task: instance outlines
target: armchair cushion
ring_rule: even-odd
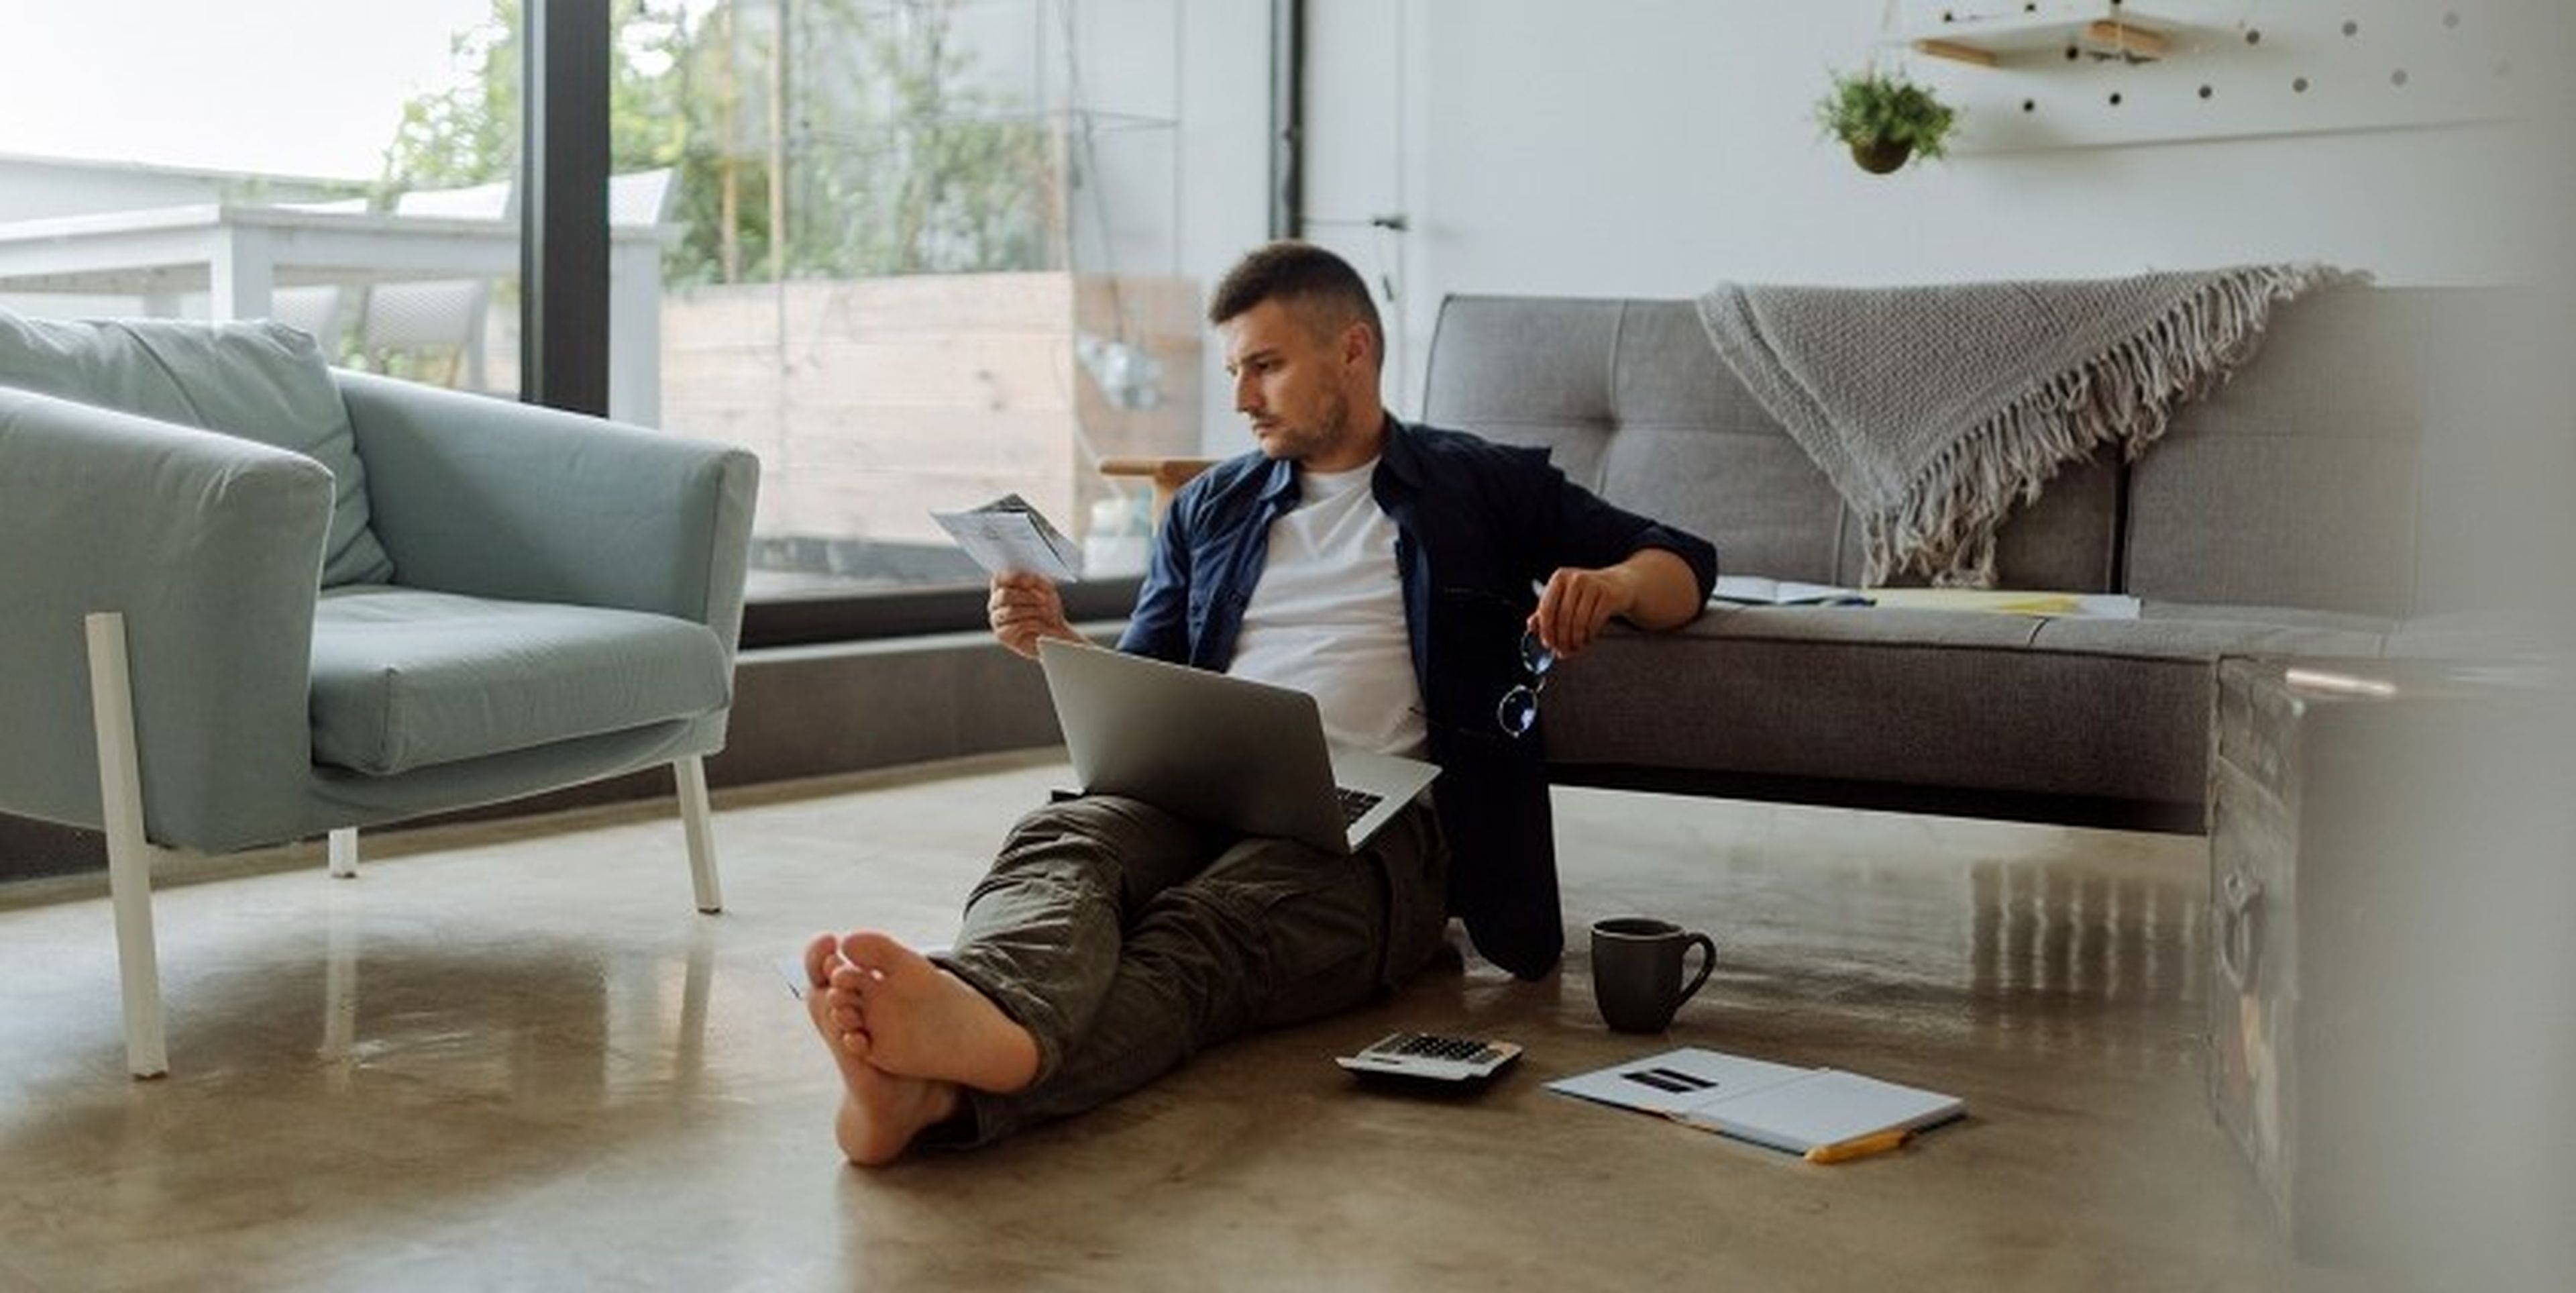
[[[730,704],[730,682],[725,645],[704,625],[652,613],[557,604],[517,602],[389,587],[350,587],[326,592],[316,610],[312,657],[311,717],[314,761],[378,776],[711,713]]]
[[[345,406],[311,337],[276,322],[201,323],[175,320],[62,321],[29,319],[0,310],[0,384],[268,444],[318,460],[333,476],[333,510],[319,575],[323,588],[392,579],[393,563],[371,531],[364,473]]]

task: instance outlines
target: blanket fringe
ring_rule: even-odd
[[[2032,501],[2064,464],[2088,457],[2105,444],[2118,444],[2131,462],[2164,435],[2174,409],[2215,389],[2258,348],[2271,306],[2317,287],[2367,278],[2324,265],[2253,266],[2223,276],[2188,296],[2148,328],[2020,396],[1937,458],[1910,487],[1897,510],[1864,518],[1866,582],[1875,586],[1906,572],[1922,573],[1939,586],[1992,587],[1996,532],[2012,507]]]

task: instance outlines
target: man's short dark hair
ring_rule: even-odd
[[[1328,249],[1299,240],[1278,240],[1247,253],[1220,281],[1210,299],[1208,323],[1220,326],[1267,301],[1275,299],[1295,313],[1319,335],[1328,337],[1356,321],[1366,326],[1372,347],[1372,357],[1383,363],[1386,347],[1382,322],[1364,280],[1350,264]]]

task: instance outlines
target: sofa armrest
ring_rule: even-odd
[[[398,584],[480,596],[659,612],[709,625],[730,650],[737,637],[758,473],[757,458],[743,450],[593,417],[335,370],[365,468],[374,530],[392,557]]]
[[[0,388],[0,705],[0,808],[59,823],[96,828],[101,818],[83,619],[93,612],[125,615],[149,836],[162,843],[217,849],[271,818],[281,788],[297,788],[309,777],[308,661],[317,585],[333,503],[332,476],[312,459],[252,442],[13,389]]]

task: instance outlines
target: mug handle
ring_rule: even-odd
[[[1676,1008],[1687,1001],[1705,984],[1714,967],[1715,951],[1713,939],[1703,933],[1693,933],[1688,936],[1684,951],[1685,958],[1691,947],[1697,947],[1702,953],[1702,962],[1695,976],[1688,981],[1675,1001]]]

